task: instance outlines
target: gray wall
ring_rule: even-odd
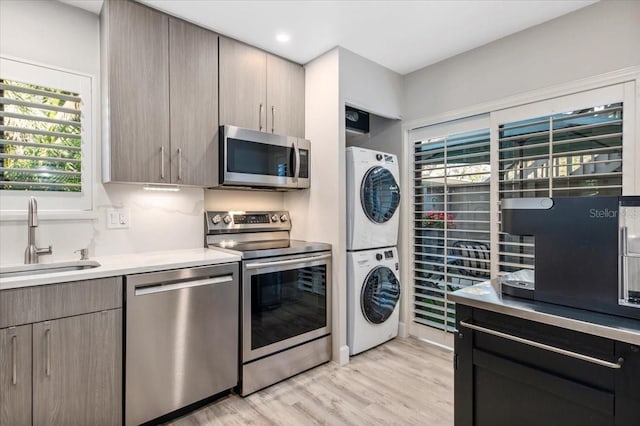
[[[381,117],[370,113],[370,132],[366,134],[354,134],[347,132],[346,137],[346,147],[355,146],[363,148],[391,153],[397,155],[399,159],[401,155],[401,143],[402,139],[401,126],[402,121]]]
[[[640,0],[604,0],[595,4],[507,37],[406,75],[404,83],[405,99],[403,119],[407,121],[429,118],[440,114],[522,93],[584,78],[640,64]]]

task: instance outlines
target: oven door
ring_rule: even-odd
[[[267,187],[289,189],[298,188],[298,176],[300,169],[300,162],[297,138],[256,131],[227,125],[221,127],[220,158],[221,162],[220,181],[221,185],[238,186]]]
[[[247,362],[325,335],[329,334],[331,329],[331,252],[317,252],[312,254],[261,259],[243,262],[242,328],[243,338],[242,350],[243,362]]]

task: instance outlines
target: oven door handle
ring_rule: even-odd
[[[295,264],[303,264],[311,262],[330,258],[332,254],[325,254],[323,255],[315,256],[284,260],[279,261],[265,262],[249,263],[245,265],[245,269],[250,270],[257,269],[266,267],[281,266]]]

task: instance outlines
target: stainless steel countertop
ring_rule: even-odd
[[[450,297],[456,303],[550,325],[624,342],[640,346],[640,320],[633,319],[599,313],[557,305],[516,298],[501,294],[498,280],[493,280],[480,283],[454,292]]]

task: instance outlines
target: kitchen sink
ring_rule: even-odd
[[[81,260],[77,261],[73,261],[52,263],[40,264],[32,264],[4,267],[0,267],[0,278],[6,278],[22,276],[35,275],[82,270],[95,268],[101,266],[99,262],[90,260]]]

